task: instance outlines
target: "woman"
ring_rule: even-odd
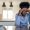
[[[21,2],[19,6],[21,8],[15,18],[16,18],[16,22],[15,20],[16,24],[16,30],[28,30],[28,26],[27,28],[28,25],[29,15],[30,14],[26,12],[30,12],[30,10],[28,10],[29,6],[29,3],[27,2]]]

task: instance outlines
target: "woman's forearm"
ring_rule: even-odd
[[[28,12],[30,12],[30,10],[25,11]]]

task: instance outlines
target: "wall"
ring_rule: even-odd
[[[2,5],[4,1],[6,5],[6,8],[8,8],[10,4],[11,1],[12,1],[13,5],[14,17],[15,15],[19,10],[19,3],[22,2],[29,2],[30,4],[30,0],[5,0],[0,0],[0,22],[3,17],[2,16],[4,7],[3,9]]]

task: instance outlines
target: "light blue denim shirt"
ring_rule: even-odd
[[[24,25],[28,25],[29,19],[29,14],[27,14],[23,17],[24,16],[20,16],[16,15],[15,19],[16,19],[15,23],[17,23],[15,24],[19,26],[22,25],[20,26]]]

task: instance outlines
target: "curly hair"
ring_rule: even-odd
[[[27,2],[21,2],[19,5],[19,6],[21,9],[24,8],[29,8],[29,3]]]

